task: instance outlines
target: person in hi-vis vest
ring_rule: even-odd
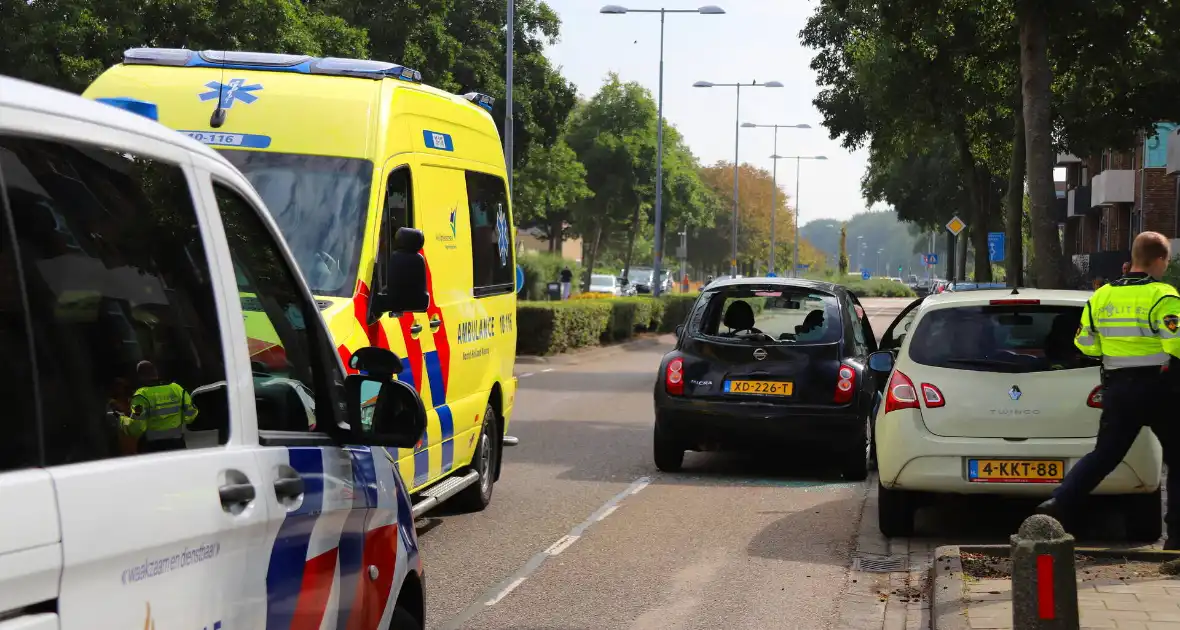
[[[154,364],[145,360],[138,364],[136,370],[141,386],[131,397],[131,415],[122,417],[122,429],[129,437],[138,438],[139,453],[146,453],[182,449],[186,447],[183,427],[191,423],[197,417],[198,411],[189,393],[181,386],[173,382],[163,383]]]

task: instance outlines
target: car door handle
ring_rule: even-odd
[[[304,493],[305,489],[304,480],[300,477],[292,477],[288,478],[282,478],[275,480],[274,484],[276,496],[281,500],[285,499],[294,500]]]
[[[235,506],[242,506],[251,502],[256,498],[256,492],[254,486],[248,483],[233,483],[224,485],[219,488],[220,499],[224,509],[229,510]]]
[[[440,327],[442,323],[442,319],[434,319],[429,322],[429,325],[432,331],[436,330]]]
[[[413,335],[417,335],[421,332],[423,328],[420,324],[415,323],[410,327],[410,331]]]

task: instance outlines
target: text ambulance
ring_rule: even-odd
[[[425,627],[424,582],[410,499],[389,453],[416,443],[426,426],[426,411],[414,388],[393,378],[402,366],[390,350],[368,347],[352,355],[347,373],[317,305],[261,199],[240,172],[211,149],[152,121],[155,108],[128,100],[121,103],[141,116],[30,83],[0,76],[0,355],[0,387],[7,404],[0,454],[0,630],[232,629],[419,630]],[[427,307],[421,232],[402,228],[390,263],[417,311]],[[252,335],[263,334],[286,357],[282,365],[252,366]],[[140,426],[129,433],[127,417]]]
[[[481,510],[490,502],[504,443],[515,397],[516,271],[505,165],[497,129],[490,115],[492,98],[476,93],[458,96],[423,85],[419,72],[387,62],[262,53],[143,48],[125,51],[124,63],[108,69],[83,94],[92,99],[134,99],[156,106],[160,122],[218,150],[250,180],[270,209],[319,305],[343,360],[363,346],[387,347],[404,360],[399,379],[418,390],[428,408],[428,426],[419,445],[398,452],[397,466],[416,500],[415,515],[453,496],[467,509]],[[396,278],[388,268],[392,237],[401,226],[423,231],[430,309],[421,315],[405,311]],[[273,342],[252,333],[255,357],[265,366]]]

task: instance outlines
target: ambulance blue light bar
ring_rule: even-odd
[[[492,111],[495,102],[494,98],[488,95],[474,92],[471,92],[464,95],[465,98],[473,103],[490,112]]]
[[[421,82],[422,76],[419,71],[391,62],[330,57],[326,58],[289,54],[210,50],[200,51],[185,49],[143,47],[129,49],[124,52],[124,63],[130,65],[145,65],[187,67],[205,67],[337,76],[345,76],[378,80],[386,78],[393,78],[409,82]]]
[[[156,104],[131,98],[123,97],[114,97],[110,98],[97,98],[96,101],[134,113],[154,121],[158,121],[158,108]]]

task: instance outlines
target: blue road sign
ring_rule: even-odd
[[[870,271],[866,269],[861,271],[861,276],[863,280],[869,280],[871,276]]]
[[[923,262],[928,265],[937,265],[939,261],[937,253],[928,253],[923,255]]]
[[[797,269],[800,270],[809,270],[810,268],[810,264],[801,263],[797,265]]]
[[[989,261],[994,262],[1002,262],[1005,258],[1006,241],[1004,232],[988,232]]]
[[[522,267],[518,265],[516,267],[516,292],[519,293],[523,288],[525,281],[525,275]]]
[[[767,277],[773,278],[777,277],[777,274],[773,272],[768,272]]]

